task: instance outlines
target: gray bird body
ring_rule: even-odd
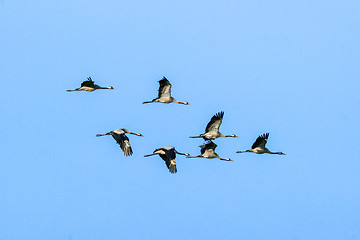
[[[172,86],[168,80],[164,77],[159,81],[159,83],[158,98],[156,98],[150,101],[144,101],[143,104],[148,103],[158,102],[167,104],[172,102],[187,105],[191,105],[187,102],[180,102],[175,100],[171,95],[171,86]]]
[[[269,134],[270,133],[266,133],[259,136],[253,144],[251,149],[244,151],[237,151],[237,153],[252,152],[258,154],[262,154],[266,153],[270,154],[287,155],[282,152],[272,152],[268,149],[265,146],[268,140]]]
[[[98,137],[100,136],[111,135],[116,141],[120,146],[120,147],[124,153],[125,156],[129,156],[133,154],[133,152],[130,144],[129,139],[125,134],[127,133],[139,136],[143,136],[143,135],[136,133],[131,132],[124,128],[120,129],[117,129],[109,132],[105,134],[99,134],[95,135]]]
[[[209,123],[207,125],[205,131],[205,133],[198,136],[190,136],[190,138],[202,138],[205,140],[213,140],[220,137],[239,137],[234,134],[230,135],[225,135],[219,132],[220,125],[221,125],[224,114],[224,112],[222,111],[217,113],[211,118],[211,119]]]
[[[176,154],[184,155],[188,156],[190,154],[184,153],[180,153],[176,151],[174,147],[170,146],[166,146],[166,147],[159,148],[154,150],[155,151],[151,154],[143,156],[146,157],[156,155],[158,155],[164,160],[166,165],[169,170],[170,173],[176,173],[177,171],[176,163],[175,158],[176,158]]]

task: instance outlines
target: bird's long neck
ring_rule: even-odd
[[[138,133],[128,132],[130,134],[138,136],[143,136],[143,135]]]
[[[180,104],[187,105],[191,105],[187,102],[184,102],[178,101],[173,98],[173,100],[172,98],[173,102]]]
[[[232,134],[230,135],[224,135],[221,137],[238,137],[236,135]]]
[[[202,155],[193,156],[191,155],[187,155],[186,159],[187,158],[202,158]]]
[[[241,151],[237,151],[236,153],[240,153],[253,152],[251,148],[250,150]]]
[[[158,155],[156,154],[153,153],[153,154],[144,155],[144,157],[150,157],[148,156]]]
[[[228,135],[225,135],[219,132],[218,136],[221,137],[228,137]]]
[[[182,153],[175,151],[175,153],[180,155],[191,156],[190,154],[186,153]]]
[[[270,152],[270,151],[267,153],[272,154],[285,155],[284,153],[280,152]]]
[[[150,101],[144,101],[142,104],[150,103],[157,102],[157,99],[154,99]]]
[[[200,135],[198,136],[191,136],[188,138],[202,138],[204,136]]]
[[[96,137],[104,136],[109,135],[111,135],[111,132],[104,134],[97,134]]]

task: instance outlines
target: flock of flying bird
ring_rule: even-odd
[[[232,137],[237,138],[236,134],[226,135],[219,132],[219,128],[222,122],[224,112],[217,112],[211,119],[207,125],[204,133],[197,136],[190,136],[190,138],[203,138],[206,142],[200,146],[201,150],[201,155],[193,156],[187,153],[179,153],[174,147],[170,146],[155,149],[153,153],[143,156],[146,157],[155,155],[159,155],[165,162],[167,167],[171,173],[176,173],[177,171],[175,159],[177,154],[184,155],[188,158],[206,158],[211,159],[215,158],[226,161],[234,161],[228,158],[221,158],[215,151],[216,145],[212,140],[221,137]],[[124,128],[111,131],[105,134],[96,134],[97,137],[102,136],[111,135],[120,146],[125,156],[130,156],[133,152],[130,144],[129,139],[126,135],[126,133],[144,137],[142,134],[131,132]],[[171,84],[164,76],[159,82],[158,97],[150,101],[144,101],[143,104],[156,102],[165,103],[173,103],[171,102],[187,105],[191,105],[187,102],[180,102],[174,99],[171,95]],[[265,147],[270,133],[266,133],[259,136],[253,144],[250,150],[242,151],[237,151],[237,153],[252,152],[258,154],[268,153],[273,154],[286,155],[282,152],[272,152]],[[68,92],[75,91],[84,91],[91,92],[98,89],[115,89],[112,87],[102,87],[94,83],[90,76],[86,81],[83,82],[79,88],[72,90],[67,90]]]

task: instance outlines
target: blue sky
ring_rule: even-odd
[[[11,239],[198,239],[360,239],[360,187],[358,147],[359,126],[359,69],[360,5],[358,1],[89,1],[32,1],[0,0],[0,79],[3,90],[0,96],[1,127],[0,208],[0,239]],[[200,153],[201,139],[188,139],[193,135],[202,133],[211,116],[219,111],[226,112],[220,131],[225,134],[237,134],[239,138],[216,139],[217,153],[223,157],[230,157],[235,162],[177,157],[178,174],[170,174],[160,157],[143,158],[156,148],[171,145],[179,151],[196,155]],[[122,151],[111,137],[95,138],[96,133],[103,133],[122,127],[143,134],[144,138],[129,135],[134,153],[132,157],[124,157]],[[150,100],[157,96],[158,81],[165,75],[173,85],[173,95],[177,100],[191,102],[191,106],[171,104],[140,104],[145,100]],[[244,154],[234,153],[250,147],[257,136],[266,132],[270,133],[268,144],[269,150],[286,152],[287,156]],[[78,87],[89,75],[99,85],[112,86],[117,89],[91,92],[65,92]]]

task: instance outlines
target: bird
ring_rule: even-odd
[[[265,134],[260,135],[253,144],[252,147],[252,149],[244,151],[237,151],[237,153],[252,152],[258,154],[262,154],[267,153],[272,154],[287,155],[282,152],[272,152],[270,151],[266,148],[265,147],[266,144],[269,136],[269,133],[265,133]]]
[[[78,91],[84,91],[91,92],[97,89],[115,89],[112,86],[108,87],[101,87],[98,85],[93,83],[95,82],[90,78],[92,77],[88,77],[87,80],[88,81],[84,81],[81,83],[81,87],[73,90],[67,90],[67,92]]]
[[[234,137],[238,138],[239,137],[234,134],[229,135],[225,135],[219,132],[219,128],[222,122],[223,116],[224,116],[224,112],[222,111],[217,113],[211,118],[211,119],[209,123],[207,125],[205,131],[205,133],[198,136],[190,136],[190,138],[202,138],[205,140],[211,140],[215,139],[219,137]]]
[[[187,158],[207,158],[211,159],[215,158],[226,161],[234,161],[228,158],[221,158],[216,152],[215,154],[215,149],[217,146],[214,142],[210,141],[209,141],[200,146],[201,150],[201,155],[195,156],[187,156]]]
[[[129,156],[133,154],[133,152],[130,144],[129,139],[125,134],[126,133],[132,134],[138,136],[144,137],[142,134],[136,133],[131,132],[124,128],[120,128],[122,129],[117,129],[109,132],[105,134],[97,134],[96,137],[110,135],[113,137],[120,146],[120,147],[124,153],[125,156]]]
[[[159,154],[162,159],[164,160],[166,165],[169,170],[170,173],[176,173],[177,171],[175,159],[177,154],[188,156],[191,154],[185,153],[181,153],[176,151],[174,147],[170,146],[166,146],[166,147],[159,148],[154,150],[154,151],[152,154],[144,155],[144,157],[147,157]]]
[[[171,97],[171,86],[172,86],[166,77],[163,77],[162,79],[158,81],[160,86],[159,87],[158,94],[158,98],[156,98],[150,101],[144,101],[143,104],[148,103],[158,102],[163,103],[167,103],[167,104],[172,102],[180,104],[189,105],[191,104],[187,102],[180,102]]]

